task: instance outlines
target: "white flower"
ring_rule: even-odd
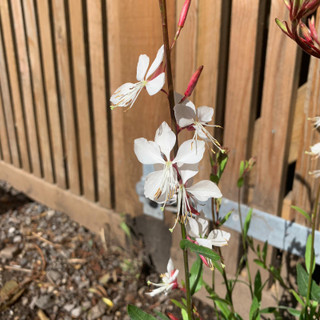
[[[162,281],[163,282],[158,284],[148,281],[149,286],[151,284],[159,288],[157,288],[147,294],[151,296],[154,296],[158,294],[163,292],[167,294],[172,290],[176,288],[178,288],[177,278],[179,271],[178,269],[175,269],[171,258],[170,258],[167,265],[167,273],[161,275]]]
[[[163,72],[158,75],[152,79],[148,80],[150,76],[154,73],[163,61],[164,51],[164,46],[161,46],[157,53],[157,55],[151,66],[148,70],[150,60],[148,56],[144,54],[139,56],[137,68],[137,72],[136,77],[138,81],[137,83],[126,83],[120,86],[114,93],[111,97],[110,100],[112,104],[111,108],[120,107],[127,107],[131,108],[138,96],[142,89],[145,87],[149,95],[153,95],[161,90],[165,82],[165,73]]]
[[[156,170],[148,175],[145,180],[144,193],[146,197],[159,203],[165,203],[173,197],[176,192],[178,186],[177,175],[177,171],[180,167],[183,172],[183,164],[193,164],[197,163],[202,159],[205,148],[204,142],[200,141],[196,144],[191,140],[185,141],[179,148],[176,156],[172,161],[170,157],[170,153],[176,142],[176,137],[175,135],[166,122],[163,122],[156,132],[155,141],[148,141],[144,138],[135,139],[134,144],[134,151],[139,161],[144,164],[154,164]]]
[[[315,116],[317,117],[309,118],[307,119],[313,122],[314,126],[316,129],[320,127],[320,116]]]
[[[320,176],[320,170],[313,170],[315,171],[311,171],[308,173],[314,177],[312,178],[319,178]]]
[[[205,106],[201,106],[196,109],[194,104],[190,100],[186,100],[181,103],[177,103],[174,108],[174,110],[176,121],[180,128],[186,128],[196,130],[193,138],[195,141],[199,137],[202,139],[211,141],[219,150],[223,151],[219,143],[205,127],[218,127],[214,125],[209,125],[208,122],[212,121],[213,116],[214,112],[213,108]],[[179,93],[175,95],[176,101],[181,101]]]
[[[316,158],[318,158],[320,155],[320,143],[316,143],[316,144],[310,147],[310,151],[308,151],[310,152],[306,151],[306,154],[308,154],[315,157]]]
[[[227,245],[229,240],[231,236],[230,233],[224,231],[219,229],[213,229],[209,234],[207,238],[196,238],[196,242],[197,241],[199,245],[204,246],[208,248],[212,249],[213,246],[221,247]]]
[[[208,220],[201,217],[197,217],[195,218],[191,218],[188,220],[188,224],[186,226],[187,233],[192,237],[195,238],[202,238],[206,236],[208,230],[209,224]]]

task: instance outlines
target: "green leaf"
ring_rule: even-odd
[[[292,208],[300,213],[310,222],[311,222],[311,218],[309,214],[307,212],[300,208],[296,206],[293,206],[292,204],[291,208]]]
[[[237,186],[238,188],[242,188],[242,187],[244,183],[244,179],[245,178],[241,177],[237,180]]]
[[[274,307],[269,307],[265,308],[261,310],[260,309],[260,314],[274,313],[277,309]]]
[[[254,262],[258,265],[264,269],[266,269],[266,265],[261,261],[258,259],[254,259]]]
[[[129,239],[131,239],[131,234],[130,229],[127,224],[126,224],[123,220],[120,224],[121,229],[123,230]]]
[[[308,275],[304,268],[303,268],[301,264],[297,264],[296,268],[297,272],[297,276],[298,292],[304,297],[308,296],[307,295],[308,287]]]
[[[242,160],[240,163],[239,173],[239,177],[240,179],[243,175],[245,168],[245,161]]]
[[[254,297],[252,301],[251,308],[250,306],[249,319],[252,320],[256,320],[260,319],[259,311],[260,305],[259,301],[258,301],[257,297]]]
[[[131,320],[157,320],[157,319],[141,310],[141,309],[133,305],[128,305],[127,310]]]
[[[202,285],[203,263],[199,256],[198,256],[194,263],[193,264],[190,270],[190,280],[191,296],[195,293],[199,291],[201,289]]]
[[[299,310],[288,307],[287,310],[291,315],[296,316],[300,316],[301,311]]]
[[[262,288],[261,275],[259,270],[258,270],[255,277],[254,284],[254,296],[257,298],[258,302],[261,302],[262,294]]]
[[[229,211],[219,222],[220,227],[222,225],[228,220],[231,215],[233,211],[231,211],[233,210]]]
[[[216,261],[212,261],[214,267],[222,274],[223,274],[223,268],[220,263]]]
[[[220,300],[215,300],[215,302],[217,306],[222,313],[226,319],[229,319],[229,317],[231,314],[231,312],[228,307],[228,304]]]
[[[304,302],[295,290],[291,289],[289,291],[295,298],[300,305],[305,306],[305,303]]]
[[[310,233],[307,240],[305,255],[305,263],[307,271],[310,275],[310,267],[312,251],[314,253],[314,249],[312,245],[312,236]],[[312,267],[311,274],[313,274],[315,267],[315,263],[314,254],[313,255],[313,262]]]
[[[276,24],[280,27],[283,32],[288,33],[288,30],[286,25],[277,18],[275,20]]]
[[[262,252],[262,257],[264,264],[266,264],[266,260],[268,247],[268,242],[267,240],[264,244]]]
[[[162,313],[158,311],[154,310],[155,314],[161,319],[164,320],[168,320],[169,318],[165,315]]]
[[[219,182],[219,177],[217,175],[211,174],[210,175],[210,180],[216,184],[220,183]]]
[[[171,299],[171,302],[181,309],[187,310],[187,307],[181,303],[174,299]]]
[[[190,249],[191,251],[203,256],[214,261],[218,261],[220,258],[220,256],[216,253],[210,249],[203,246],[200,246],[191,242],[191,241],[184,239],[180,241],[180,248],[183,249]]]
[[[183,320],[189,320],[189,318],[186,310],[182,309],[181,308],[181,313]]]
[[[248,231],[249,229],[252,216],[252,213],[253,211],[251,207],[246,217],[244,224],[243,233],[244,231],[244,238],[248,237],[247,236]]]

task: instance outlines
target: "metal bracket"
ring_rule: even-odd
[[[270,214],[257,209],[253,209],[252,217],[248,235],[263,242],[268,241],[269,244],[279,249],[284,250],[296,255],[304,256],[306,243],[308,236],[311,232],[310,228],[298,224]],[[136,189],[140,200],[143,204],[143,209],[145,214],[152,216],[163,221],[163,213],[158,204],[145,198],[143,188],[146,175],[154,170],[152,165],[143,165],[143,176],[137,185]],[[223,197],[220,210],[220,217],[224,217],[228,212],[232,211],[231,215],[224,225],[224,226],[241,233],[240,220],[238,209],[238,203],[227,199]],[[205,203],[199,204],[197,209],[204,212],[205,216],[212,221],[211,208],[211,199]],[[240,207],[242,221],[244,221],[251,207],[242,204]],[[320,245],[315,246],[316,263],[320,265]],[[315,231],[315,244],[320,244],[320,231]],[[175,211],[175,207],[166,207],[166,210]]]

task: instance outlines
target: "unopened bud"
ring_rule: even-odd
[[[181,11],[179,20],[178,25],[179,28],[183,28],[185,22],[187,17],[188,12],[191,2],[191,0],[185,0],[185,2],[183,6],[182,11]]]
[[[203,69],[203,66],[200,66],[192,76],[190,80],[187,88],[184,94],[184,97],[189,97],[192,93],[197,83]]]
[[[173,315],[173,314],[168,312],[167,315],[171,320],[180,320],[178,318]]]

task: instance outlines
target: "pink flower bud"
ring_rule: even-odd
[[[185,2],[182,9],[179,20],[178,25],[179,28],[183,28],[185,22],[187,17],[188,12],[191,2],[191,0],[185,0]]]
[[[201,66],[200,66],[192,76],[190,80],[187,88],[184,94],[184,97],[189,97],[192,93],[197,83],[203,69],[203,65]]]
[[[173,314],[168,312],[167,315],[171,320],[180,320],[178,318],[173,315]]]

